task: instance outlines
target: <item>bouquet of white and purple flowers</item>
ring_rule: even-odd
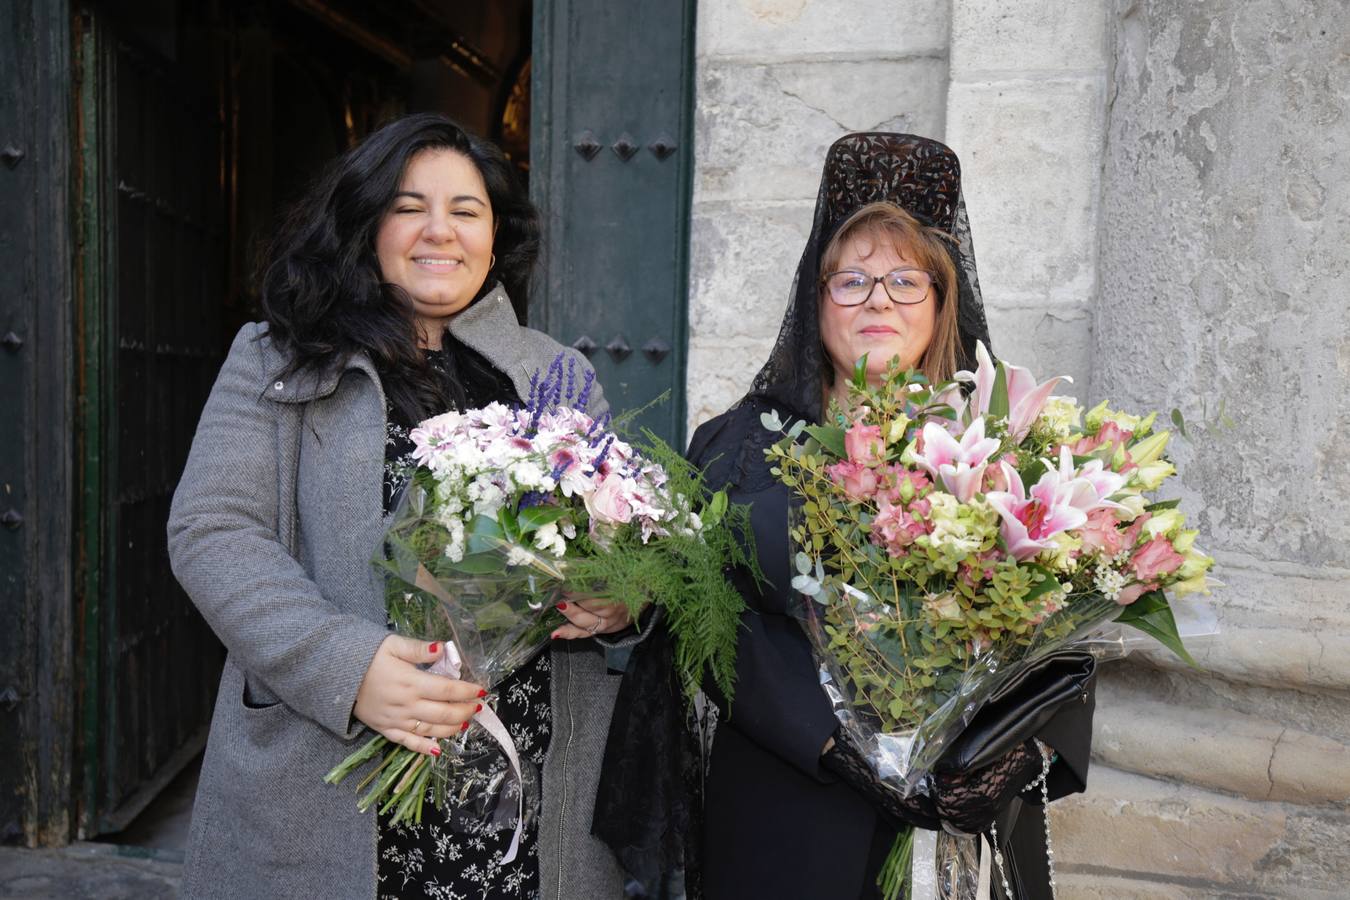
[[[735,637],[743,600],[722,575],[725,566],[751,564],[737,533],[747,533],[744,508],[728,506],[725,493],[705,494],[698,473],[679,454],[646,431],[638,447],[616,435],[607,416],[597,420],[584,413],[595,377],[589,370],[578,380],[575,365],[559,356],[542,376],[535,374],[525,406],[492,405],[428,418],[411,431],[413,465],[376,564],[386,573],[386,607],[396,631],[407,636],[442,643],[442,657],[430,671],[492,687],[547,644],[553,631],[566,622],[555,607],[564,590],[625,605],[635,622],[648,604],[658,606],[676,645],[676,667],[691,700],[706,674],[728,693],[733,689]],[[361,782],[359,808],[391,811],[393,821],[418,820],[428,793],[452,824],[519,827],[537,800],[534,774],[518,755],[489,698],[463,735],[442,742],[442,755],[434,758],[375,737],[326,776],[336,784],[371,760],[380,760]]]
[[[981,344],[978,371],[957,374],[972,384],[967,395],[956,382],[931,386],[921,375],[894,369],[880,387],[868,388],[861,363],[850,391],[850,406],[819,427],[797,423],[769,453],[777,475],[802,501],[802,516],[794,525],[796,588],[805,598],[798,609],[843,726],[883,781],[905,796],[924,789],[934,766],[997,689],[1052,651],[1079,644],[1110,621],[1128,624],[1158,640],[1189,663],[1168,597],[1207,591],[1212,559],[1198,550],[1176,502],[1148,498],[1177,470],[1164,455],[1170,433],[1156,428],[1156,417],[1115,412],[1104,403],[1086,413],[1072,398],[1051,396],[1061,378],[1039,383],[1026,369],[993,362]],[[883,875],[885,893],[894,897],[908,874],[909,835],[904,835]],[[778,430],[785,425],[769,416],[765,426]]]

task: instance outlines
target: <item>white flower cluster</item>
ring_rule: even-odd
[[[667,489],[664,469],[639,457],[632,447],[604,429],[583,412],[566,406],[539,413],[495,403],[462,413],[450,412],[424,421],[410,432],[414,460],[431,473],[435,482],[435,514],[438,521],[447,528],[450,538],[444,553],[456,562],[465,556],[465,525],[477,515],[496,520],[503,508],[515,510],[523,506],[567,506],[573,511],[560,520],[540,526],[531,536],[535,549],[561,559],[580,525],[588,525],[594,536],[631,523],[638,525],[644,541],[676,529],[699,528],[696,515],[677,509]],[[519,564],[526,549],[512,548]]]
[[[1115,601],[1130,580],[1127,576],[1104,561],[1101,565],[1096,568],[1094,575],[1094,584],[1103,595]]]

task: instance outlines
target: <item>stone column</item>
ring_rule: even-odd
[[[949,0],[908,0],[899,4],[882,0],[719,0],[698,6],[695,175],[693,200],[687,397],[690,431],[743,395],[772,346],[809,228],[825,151],[835,138],[852,130],[898,130],[942,137],[945,95]]]
[[[1101,212],[1100,289],[1093,331],[1093,394],[1138,409],[1178,407],[1186,416],[1190,437],[1170,448],[1183,474],[1177,491],[1227,585],[1213,596],[1222,632],[1193,649],[1205,672],[1190,671],[1159,651],[1109,667],[1102,681],[1095,749],[1099,762],[1086,795],[1056,805],[1057,848],[1065,883],[1080,897],[1345,897],[1350,890],[1350,419],[1350,336],[1345,292],[1350,250],[1350,10],[1342,0],[1258,0],[1196,3],[1185,0],[1111,0],[1112,76]]]
[[[1073,393],[1084,397],[1089,388],[1092,308],[1097,294],[1097,232],[1107,66],[1104,0],[953,0],[946,139],[963,161],[963,182],[995,353],[1042,375],[1069,374],[1077,381]]]

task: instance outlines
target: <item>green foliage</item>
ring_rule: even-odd
[[[1154,590],[1142,596],[1132,604],[1124,608],[1115,621],[1133,626],[1155,638],[1186,663],[1194,668],[1201,668],[1185,649],[1179,636],[1174,616],[1163,592],[1159,590]]]
[[[637,529],[625,529],[605,544],[597,544],[587,535],[578,535],[578,553],[566,561],[566,581],[568,589],[625,604],[635,620],[649,602],[659,606],[675,642],[676,667],[690,701],[707,673],[727,698],[734,694],[735,652],[744,600],[725,575],[729,568],[743,567],[759,576],[747,506],[728,504],[725,492],[707,493],[699,471],[656,435],[645,429],[635,447],[646,458],[665,468],[672,497],[709,498],[698,512],[703,527],[696,533],[675,534],[643,544]]]

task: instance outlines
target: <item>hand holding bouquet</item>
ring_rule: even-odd
[[[743,600],[722,576],[723,567],[748,561],[735,533],[744,529],[745,510],[728,506],[724,493],[705,498],[696,470],[649,432],[641,448],[619,438],[606,418],[597,420],[584,413],[594,374],[577,379],[574,365],[559,356],[544,374],[535,376],[526,405],[514,408],[500,404],[428,418],[411,432],[414,464],[376,563],[386,574],[386,606],[396,631],[410,637],[444,643],[443,657],[431,671],[492,687],[546,645],[553,631],[566,622],[555,608],[564,590],[625,605],[634,621],[649,603],[662,609],[677,644],[676,663],[690,698],[708,670],[723,689],[733,690],[735,637]],[[441,742],[442,756],[436,759],[375,737],[326,776],[334,784],[377,757],[380,761],[361,783],[360,808],[393,812],[393,821],[418,820],[429,788],[436,806],[475,820],[520,824],[532,797],[532,778],[488,700],[461,738]],[[503,777],[500,755],[510,761],[510,777]],[[495,758],[497,765],[479,765],[483,758]]]

